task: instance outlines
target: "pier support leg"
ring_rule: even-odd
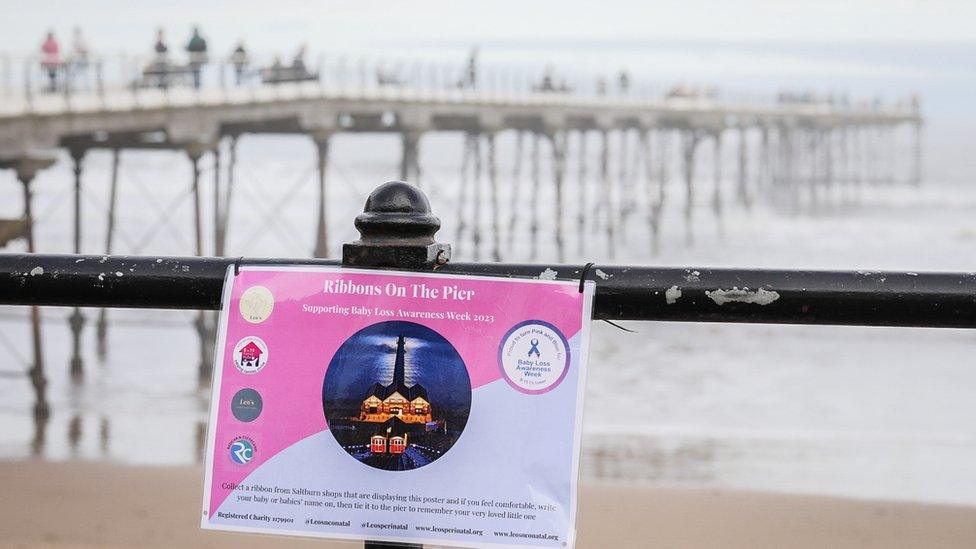
[[[203,235],[200,178],[200,160],[203,154],[208,147],[202,144],[197,144],[187,147],[187,153],[192,165],[192,187],[194,202],[195,253],[198,257],[203,255]],[[198,382],[202,386],[209,382],[212,373],[213,335],[207,312],[199,310],[195,322],[195,326],[200,342],[200,362],[198,368]]]
[[[911,181],[914,186],[920,186],[923,178],[923,155],[922,150],[923,136],[922,134],[923,130],[921,122],[915,122],[912,126],[912,140],[913,156]]]
[[[579,256],[583,257],[585,253],[586,235],[586,215],[587,205],[586,201],[587,197],[586,189],[587,185],[587,130],[580,130],[578,134],[579,136],[578,155],[578,211],[577,209],[578,252]]]
[[[419,144],[422,133],[415,130],[407,130],[401,133],[402,150],[400,168],[400,180],[409,182],[419,187],[420,183]]]
[[[686,130],[683,136],[683,162],[686,193],[685,211],[684,211],[686,235],[685,240],[686,246],[691,247],[694,243],[694,229],[693,225],[694,217],[694,183],[695,161],[695,154],[699,141],[699,135],[693,130]]]
[[[657,234],[658,230],[658,203],[660,199],[659,191],[655,189],[656,174],[654,168],[654,160],[652,136],[650,130],[641,130],[639,134],[639,146],[638,155],[643,157],[645,188],[647,200],[647,217],[651,239],[651,252],[654,256],[658,251],[659,238]],[[658,162],[663,161],[659,157]],[[660,180],[656,183],[660,186]]]
[[[738,182],[737,195],[740,205],[746,209],[751,209],[751,196],[749,191],[748,160],[749,151],[748,146],[748,135],[746,126],[739,126],[739,133],[738,168]]]
[[[634,194],[631,187],[631,179],[628,170],[629,144],[629,130],[625,128],[620,131],[620,145],[618,161],[618,177],[620,194],[619,217],[619,237],[622,244],[626,244],[627,228],[629,220],[633,212],[634,204],[633,200]]]
[[[492,222],[492,260],[499,263],[501,259],[500,243],[499,202],[495,140],[495,132],[486,132],[488,174],[490,193]]]
[[[823,174],[824,194],[830,201],[833,192],[835,175],[834,156],[834,146],[835,142],[833,129],[828,128],[824,130],[822,137],[822,145],[824,149],[823,153],[824,159]]]
[[[214,255],[218,257],[223,256],[222,241],[222,225],[221,221],[223,217],[222,205],[221,176],[221,153],[222,139],[218,137],[215,143],[212,151],[214,171],[213,190],[213,217]]]
[[[71,149],[71,154],[74,179],[74,191],[73,195],[74,201],[74,243],[73,250],[75,254],[80,254],[82,238],[81,221],[82,210],[81,203],[83,163],[87,152],[85,149]],[[72,355],[70,361],[70,371],[72,379],[79,380],[83,373],[83,361],[81,357],[81,333],[86,322],[80,308],[75,307],[69,318],[69,324],[72,335]]]
[[[554,183],[555,197],[554,220],[554,233],[557,256],[557,261],[561,263],[565,261],[565,254],[563,232],[563,187],[565,167],[565,155],[566,135],[558,131],[548,133],[552,154],[552,168]]]
[[[615,220],[613,208],[614,204],[614,186],[609,173],[609,154],[610,144],[609,133],[606,129],[601,132],[601,143],[600,174],[603,193],[601,200],[601,208],[606,224],[605,228],[607,243],[607,254],[609,259],[614,259],[615,255]]]
[[[768,126],[761,126],[760,143],[759,166],[758,186],[761,193],[768,192],[771,187],[772,179],[772,171],[770,134],[770,130]]]
[[[507,244],[506,249],[510,251],[513,249],[518,217],[519,205],[519,198],[521,186],[521,173],[523,161],[524,139],[524,134],[521,130],[517,130],[512,177],[512,188],[510,210],[510,216],[508,221]]]
[[[722,191],[722,179],[723,157],[722,145],[723,141],[723,130],[717,130],[713,136],[713,181],[712,206],[713,214],[716,220],[719,236],[724,234],[724,218]]]
[[[313,135],[313,139],[316,147],[317,155],[318,195],[317,220],[315,239],[315,245],[312,256],[319,258],[327,258],[329,253],[327,217],[327,200],[326,177],[327,172],[330,140],[331,134],[326,132],[320,132]]]
[[[118,177],[120,158],[120,149],[112,149],[112,154],[106,231],[105,250],[106,256],[113,252],[113,245],[115,226],[117,198]],[[102,308],[99,312],[96,328],[97,354],[104,359],[107,353],[107,308]]]
[[[231,135],[229,139],[229,158],[227,172],[227,184],[223,199],[222,217],[220,221],[221,225],[220,241],[221,251],[225,253],[229,229],[229,223],[236,172],[238,135]]]
[[[481,140],[482,136],[480,133],[473,135],[472,141],[474,166],[474,171],[472,181],[472,199],[473,205],[472,236],[473,248],[474,252],[473,259],[475,262],[480,261],[480,256],[482,239],[482,222],[481,218],[482,204],[482,183],[483,169]]]
[[[471,160],[471,157],[474,152],[474,142],[475,136],[471,133],[465,133],[462,155],[461,172],[458,201],[456,209],[458,213],[457,231],[455,239],[456,246],[461,246],[463,241],[463,237],[467,227],[467,219],[466,210],[468,205],[467,195],[468,191]]]
[[[652,253],[657,254],[660,250],[661,223],[663,211],[667,198],[667,187],[670,179],[671,157],[671,143],[672,135],[670,130],[664,129],[657,132],[658,157],[657,166],[657,183],[658,195],[652,209]]]
[[[530,233],[531,241],[530,258],[533,262],[537,259],[538,247],[539,217],[538,203],[541,185],[540,157],[541,141],[541,135],[537,133],[533,133],[533,144],[531,160],[531,178],[532,182],[531,199],[531,210]]]
[[[34,410],[35,429],[31,452],[36,456],[42,452],[46,435],[46,430],[50,409],[46,396],[47,381],[44,371],[43,351],[42,346],[40,309],[36,306],[30,306],[32,361],[28,374],[35,395]],[[31,184],[39,170],[49,167],[55,162],[53,158],[23,158],[14,160],[0,161],[0,168],[13,170],[23,189],[24,234],[28,253],[35,253],[36,247],[33,226],[34,222]]]

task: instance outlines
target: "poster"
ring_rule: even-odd
[[[299,535],[356,540],[366,539],[467,547],[570,547],[574,546],[582,405],[594,284],[562,281],[497,278],[301,266],[247,266],[227,274],[219,322],[207,448],[202,523],[204,529]]]

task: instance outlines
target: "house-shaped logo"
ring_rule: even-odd
[[[233,356],[234,363],[238,370],[246,374],[254,374],[261,370],[268,362],[268,348],[264,341],[257,337],[252,336],[241,339],[235,346]]]

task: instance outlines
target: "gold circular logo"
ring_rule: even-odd
[[[262,286],[253,286],[244,291],[239,302],[239,306],[242,317],[248,322],[256,324],[265,321],[271,314],[274,308],[274,298],[270,290]]]

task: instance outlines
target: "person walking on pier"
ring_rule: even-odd
[[[48,74],[48,91],[54,93],[57,89],[57,77],[58,71],[61,65],[60,52],[60,46],[54,35],[53,31],[49,31],[44,41],[41,46],[41,53],[42,55],[41,64]]]
[[[200,33],[199,26],[194,26],[191,38],[187,44],[186,49],[189,55],[189,68],[192,74],[194,87],[198,90],[201,86],[201,72],[203,65],[207,63],[207,43]]]
[[[242,85],[244,78],[244,73],[249,63],[249,59],[243,40],[240,40],[231,55],[231,62],[234,68],[236,85],[238,86]]]

